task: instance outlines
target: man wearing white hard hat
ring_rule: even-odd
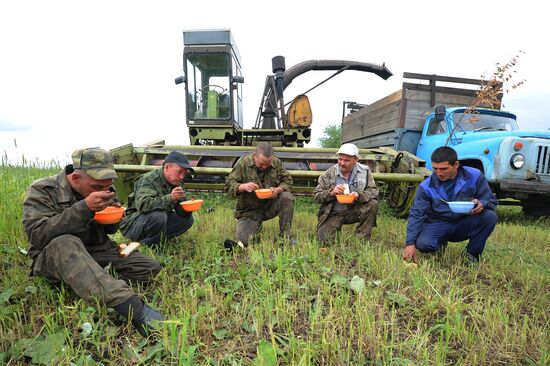
[[[338,163],[327,170],[324,174],[319,177],[318,184],[314,192],[314,200],[321,205],[318,215],[317,237],[321,243],[326,244],[334,241],[336,235],[341,229],[343,225],[357,223],[355,231],[358,238],[369,240],[371,236],[372,228],[374,226],[379,205],[379,193],[369,167],[360,163],[359,150],[355,144],[347,143],[341,146],[337,152]],[[340,203],[337,199],[337,195],[349,195],[351,203]]]

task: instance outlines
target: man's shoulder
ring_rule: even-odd
[[[327,177],[336,176],[338,165],[336,164],[327,169],[322,175],[322,176]]]
[[[236,169],[242,169],[254,163],[253,162],[252,154],[243,156],[241,158],[240,157],[233,167],[234,171]]]
[[[366,171],[370,171],[370,168],[366,165],[362,164],[358,162],[356,164],[358,170],[361,171],[365,172]]]
[[[421,189],[425,190],[434,185],[434,179],[436,178],[435,174],[432,173],[432,174],[423,180],[419,185],[419,189]]]
[[[58,182],[61,173],[58,173],[58,174],[50,176],[40,178],[32,182],[30,186],[36,188],[43,188],[50,187],[55,188],[59,187],[59,182]]]
[[[473,167],[465,166],[460,167],[462,168],[465,176],[471,176],[477,179],[479,176],[483,176],[483,173],[478,169]]]
[[[139,179],[142,183],[155,181],[156,180],[160,178],[160,174],[162,170],[162,168],[158,168],[143,174]]]
[[[273,156],[272,165],[277,168],[281,169],[285,169],[282,160],[278,158],[275,156]]]

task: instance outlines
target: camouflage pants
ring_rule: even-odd
[[[332,213],[323,222],[318,225],[317,232],[318,239],[321,243],[334,242],[336,235],[341,229],[343,225],[348,224],[358,223],[355,232],[358,237],[364,239],[370,240],[372,228],[375,225],[379,202],[371,199],[371,200],[365,203],[357,203],[355,204],[347,210],[342,212]]]
[[[108,307],[113,307],[120,304],[135,294],[125,280],[148,282],[160,272],[161,266],[157,261],[136,251],[126,258],[121,258],[118,254],[117,248],[113,247],[107,250],[89,253],[80,239],[74,235],[65,234],[52,239],[42,251],[34,260],[33,274],[53,280],[61,281],[68,285],[78,296],[88,301],[98,299]],[[109,262],[118,275],[119,279],[115,278],[103,269]]]
[[[291,227],[294,211],[294,196],[289,192],[286,191],[279,194],[266,208],[266,209],[257,214],[257,220],[247,217],[242,217],[238,219],[236,230],[236,238],[244,244],[247,245],[252,237],[260,231],[262,222],[274,218],[275,216],[279,216],[279,230],[281,236],[290,237],[291,235]]]

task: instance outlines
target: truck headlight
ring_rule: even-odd
[[[525,156],[522,154],[516,153],[511,156],[510,161],[511,167],[515,169],[519,169],[523,167],[525,163]]]

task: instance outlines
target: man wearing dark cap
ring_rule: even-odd
[[[23,205],[23,225],[30,244],[28,252],[33,261],[31,274],[44,277],[55,282],[61,281],[66,284],[80,297],[91,302],[98,300],[125,317],[131,317],[133,324],[142,336],[147,336],[154,326],[155,322],[164,320],[163,315],[152,309],[136,296],[126,281],[149,283],[161,270],[160,264],[155,260],[138,252],[134,252],[127,257],[120,257],[115,243],[107,236],[116,232],[118,224],[102,225],[93,220],[95,213],[111,205],[117,205],[116,197],[112,183],[116,177],[111,152],[96,148],[75,150],[72,156],[73,163],[56,175],[36,180],[27,190]],[[109,265],[117,274],[117,279],[103,269]]]
[[[163,241],[181,235],[191,227],[194,221],[192,213],[183,211],[179,203],[185,201],[185,194],[183,180],[189,171],[194,172],[184,154],[173,150],[167,156],[162,167],[142,175],[134,184],[134,190],[129,196],[127,214],[120,227],[120,231],[129,239],[149,245],[158,245]]]

